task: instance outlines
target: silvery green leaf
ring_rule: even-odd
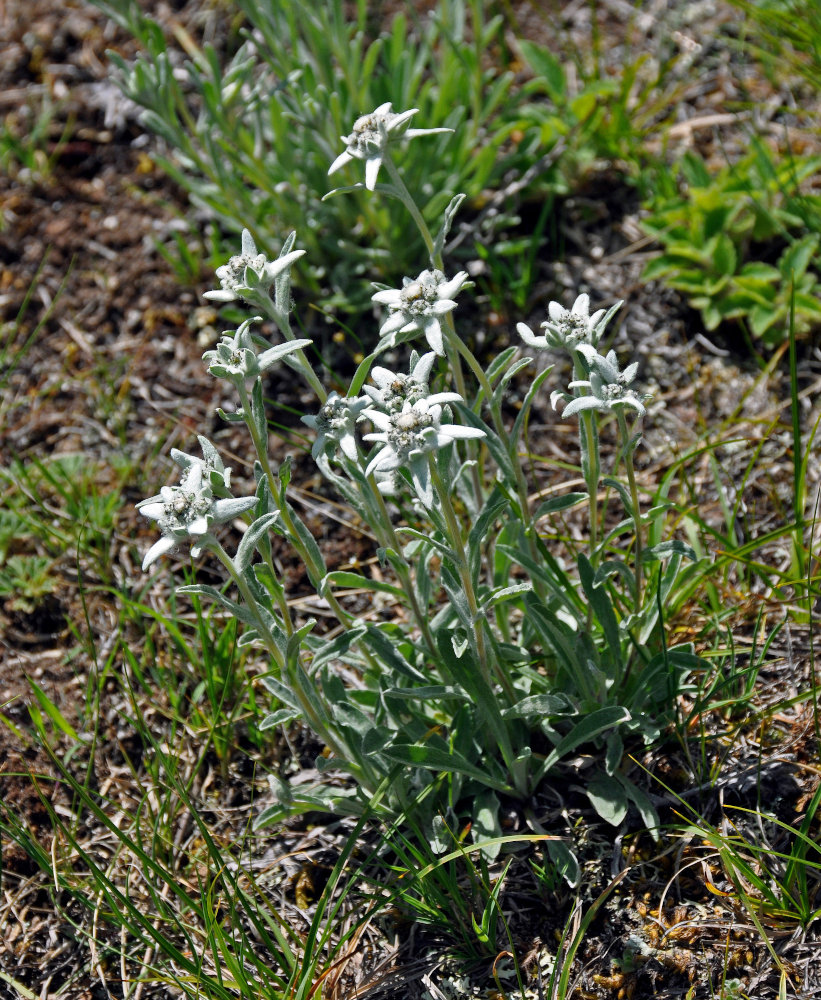
[[[658,842],[660,838],[660,825],[658,813],[649,798],[638,786],[623,775],[617,775],[625,788],[626,794],[636,807],[646,827],[655,841]]]
[[[456,629],[451,635],[451,644],[455,655],[459,660],[466,653],[470,645],[467,633],[462,629]]]
[[[497,483],[488,497],[482,510],[469,532],[466,547],[471,575],[476,578],[479,572],[482,556],[483,545],[491,533],[491,527],[504,510],[509,507],[510,501],[504,494],[500,487]]]
[[[629,384],[633,382],[638,371],[638,362],[633,362],[626,368],[622,374],[623,379],[625,384]]]
[[[612,603],[604,586],[595,584],[593,567],[584,553],[580,553],[577,562],[580,580],[585,594],[595,615],[603,630],[614,662],[620,665],[622,661],[620,640],[618,623]]]
[[[540,504],[534,516],[534,521],[548,514],[555,513],[576,505],[584,500],[588,499],[589,494],[585,492],[572,492],[561,496],[555,497]]]
[[[232,423],[244,422],[245,416],[242,409],[232,413],[228,413],[221,408],[217,408],[217,413],[221,418],[227,422],[234,422]]]
[[[210,585],[196,584],[177,587],[177,593],[189,594],[207,597],[226,608],[233,615],[244,623],[253,627],[258,624],[257,620],[247,608],[231,600],[218,590]]]
[[[469,630],[473,630],[475,624],[471,612],[470,607],[461,580],[447,564],[443,563],[441,570],[441,580],[452,606],[463,626]]]
[[[601,400],[591,395],[573,398],[565,407],[562,413],[562,417],[568,417],[584,410],[608,410],[607,405]]]
[[[384,726],[378,726],[370,725],[362,738],[361,749],[362,753],[368,755],[376,754],[380,753],[393,737],[394,734]]]
[[[285,651],[286,659],[289,661],[298,656],[303,641],[316,625],[316,619],[311,619],[288,637]]]
[[[279,679],[270,675],[261,677],[261,681],[263,685],[277,700],[282,702],[297,713],[299,713],[299,703],[291,689]]]
[[[255,520],[242,537],[233,560],[236,571],[242,575],[251,562],[260,538],[268,532],[281,515],[279,512],[265,514]]]
[[[261,381],[258,378],[253,387],[251,398],[251,419],[253,420],[258,438],[262,443],[267,442],[268,436],[267,418],[266,418]]]
[[[426,745],[402,743],[396,743],[384,749],[383,753],[390,759],[411,767],[420,767],[435,771],[462,774],[478,781],[483,785],[509,795],[512,790],[509,784],[494,777],[490,774],[476,766],[454,751]]]
[[[259,355],[257,359],[257,363],[260,371],[263,372],[267,370],[278,361],[295,352],[305,347],[310,346],[313,342],[309,339],[297,339],[299,340],[288,341],[270,348]]]
[[[306,567],[312,586],[318,588],[321,579],[327,572],[323,555],[313,535],[298,516],[292,506],[282,496],[292,522],[309,559],[309,563]]]
[[[444,854],[452,844],[453,840],[453,836],[448,829],[444,818],[441,814],[437,814],[432,817],[430,833],[430,844],[432,851],[436,854]]]
[[[433,486],[428,463],[427,456],[423,454],[411,458],[409,465],[412,480],[417,496],[426,508],[431,509],[434,505],[434,497]]]
[[[578,860],[573,852],[564,841],[552,839],[546,841],[548,854],[558,873],[567,883],[572,888],[577,888],[581,881],[581,870]]]
[[[551,365],[538,374],[530,386],[523,402],[521,408],[514,421],[511,437],[513,442],[518,442],[522,433],[531,408],[538,392],[545,380],[552,371],[554,366]]]
[[[533,359],[529,357],[525,356],[512,365],[504,372],[494,395],[499,392],[502,387],[506,387],[510,382],[518,373],[526,368],[532,363]],[[542,372],[542,377],[547,375],[551,371],[553,366]]]
[[[396,529],[397,534],[407,535],[424,543],[434,548],[440,553],[448,558],[452,561],[456,561],[456,556],[452,549],[451,549],[437,539],[423,534],[415,529],[406,527],[400,527]]]
[[[444,211],[441,226],[435,238],[432,254],[432,259],[439,257],[443,252],[445,241],[450,230],[455,216],[466,196],[463,192],[454,196]]]
[[[646,562],[659,561],[676,554],[682,555],[693,562],[696,562],[698,557],[692,547],[680,540],[676,539],[672,539],[642,550],[642,560]]]
[[[491,840],[503,836],[499,817],[500,803],[496,793],[491,790],[484,790],[475,798],[472,819],[471,836],[474,843],[480,845],[482,841]],[[501,850],[501,843],[496,843],[482,847],[482,853],[490,860],[494,860],[499,854]]]
[[[300,718],[300,713],[288,708],[282,708],[264,717],[259,726],[259,730],[265,730],[273,728],[280,725],[285,725]]]
[[[232,519],[254,508],[257,504],[257,496],[252,497],[228,498],[222,498],[213,502],[214,523],[223,523]]]
[[[607,775],[612,777],[617,771],[620,766],[624,756],[624,743],[618,731],[614,731],[608,735],[606,742],[605,769]]]
[[[619,826],[626,816],[628,805],[627,796],[623,787],[617,780],[602,774],[594,778],[587,783],[586,791],[591,803],[599,816],[613,826]]]
[[[424,685],[404,688],[394,687],[384,690],[383,696],[387,698],[396,698],[408,700],[419,701],[426,699],[436,700],[440,699],[447,700],[467,701],[467,696],[465,692],[454,687],[446,685]]]
[[[533,584],[530,582],[495,589],[492,593],[482,604],[482,611],[484,612],[493,607],[533,590]]]
[[[523,699],[515,705],[507,709],[502,713],[505,718],[526,718],[530,716],[546,716],[557,715],[567,711],[571,706],[567,698],[561,694],[545,694],[530,695]]]
[[[498,354],[490,363],[486,371],[486,376],[489,383],[493,383],[500,373],[504,371],[505,367],[510,360],[517,352],[518,348],[514,346],[507,348]]]
[[[386,593],[391,595],[401,602],[404,598],[405,594],[402,589],[384,581],[370,578],[348,571],[337,570],[326,574],[320,582],[319,595],[324,597],[332,586],[348,588],[365,591],[376,591]]]
[[[566,754],[583,744],[591,741],[604,732],[630,720],[632,715],[627,709],[621,706],[608,706],[596,710],[585,716],[578,722],[572,728],[553,749],[539,769],[538,774],[540,778],[547,774]]]

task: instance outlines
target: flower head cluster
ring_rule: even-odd
[[[241,240],[241,253],[230,258],[228,263],[216,269],[216,276],[220,281],[221,289],[204,292],[205,298],[220,302],[228,302],[247,297],[248,293],[260,289],[267,292],[274,283],[277,276],[288,268],[293,262],[304,254],[304,250],[291,251],[283,254],[275,260],[269,262],[264,254],[258,253],[255,243],[249,231],[244,228]]]
[[[349,162],[358,159],[365,161],[366,188],[371,191],[375,189],[378,173],[390,144],[401,138],[413,138],[426,135],[454,131],[448,128],[410,129],[406,126],[418,109],[397,113],[391,111],[391,103],[384,103],[369,114],[360,117],[355,121],[351,135],[341,137],[346,146],[346,150],[335,159],[328,171],[330,175]]]
[[[468,277],[467,272],[461,271],[449,280],[437,269],[423,271],[416,279],[404,278],[402,289],[382,289],[372,296],[373,300],[387,306],[389,315],[380,329],[380,338],[391,338],[388,342],[392,347],[394,334],[417,330],[424,334],[431,349],[440,356],[445,354],[440,318],[455,308],[456,304],[452,297],[459,292]]]
[[[261,321],[262,317],[256,316],[244,321],[233,335],[225,334],[215,349],[204,353],[203,358],[207,363],[209,373],[217,377],[243,380],[256,378],[281,359],[312,343],[309,339],[292,340],[268,348],[258,355],[254,348],[254,339],[249,331],[251,323]],[[266,342],[259,338],[263,344]]]
[[[539,325],[545,334],[539,337],[524,323],[517,324],[517,330],[525,343],[534,349],[561,348],[572,351],[584,344],[596,347],[607,324],[613,315],[622,304],[621,300],[608,310],[600,309],[591,315],[588,294],[582,294],[577,297],[572,308],[568,310],[555,301],[550,302],[548,308],[549,319]]]
[[[563,416],[569,416],[584,410],[596,410],[607,412],[624,408],[633,408],[640,417],[646,413],[644,402],[649,397],[640,395],[630,387],[634,380],[638,369],[638,362],[631,363],[623,372],[619,371],[616,355],[612,350],[605,356],[599,355],[592,345],[582,344],[578,348],[588,362],[590,378],[586,380],[575,380],[568,385],[570,389],[583,388],[589,390],[589,394],[568,397],[566,393],[554,392],[551,397],[554,408],[559,398],[570,399],[563,411]]]
[[[413,404],[425,398],[429,404],[460,401],[461,397],[455,393],[441,393],[431,394],[429,388],[430,373],[437,356],[435,352],[430,352],[419,357],[414,350],[411,359],[410,373],[399,373],[377,366],[371,370],[371,377],[377,386],[364,386],[363,390],[377,407],[388,413],[400,412],[406,402]]]
[[[211,529],[214,525],[228,521],[249,510],[257,504],[257,497],[215,499],[210,482],[204,481],[204,475],[208,467],[207,463],[195,460],[184,469],[179,485],[174,487],[163,487],[158,495],[146,499],[137,504],[137,509],[145,516],[156,521],[163,536],[147,551],[142,564],[143,570],[182,541],[189,537],[197,539],[191,553],[196,557],[210,538]],[[223,474],[224,483],[227,477]]]
[[[427,459],[427,455],[458,440],[485,437],[485,432],[480,429],[442,422],[442,404],[431,401],[432,397],[411,402],[407,400],[400,410],[388,413],[368,408],[364,413],[379,430],[364,436],[364,440],[380,442],[384,445],[369,462],[365,471],[366,475],[392,472],[400,468],[408,468],[419,496],[427,506],[433,506],[433,496]],[[462,399],[456,394],[442,394],[448,396],[451,402]]]
[[[316,459],[325,452],[329,445],[337,447],[352,461],[357,461],[358,455],[355,433],[356,424],[369,404],[368,397],[342,397],[336,392],[332,392],[317,415],[302,416],[302,422],[318,432],[310,453]]]

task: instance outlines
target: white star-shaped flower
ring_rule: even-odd
[[[412,403],[407,400],[400,411],[389,413],[367,408],[364,413],[379,430],[363,436],[365,441],[383,442],[384,446],[370,460],[365,471],[366,475],[388,473],[404,467],[409,470],[419,498],[429,507],[433,506],[433,493],[427,459],[429,454],[460,439],[473,439],[485,437],[485,432],[481,429],[441,423],[442,405],[422,399]]]
[[[456,303],[453,298],[461,289],[468,277],[466,270],[459,272],[449,281],[440,270],[424,270],[416,279],[404,278],[402,289],[382,289],[372,296],[373,300],[387,307],[389,314],[380,329],[380,338],[385,339],[388,346],[393,346],[395,334],[418,330],[424,334],[431,349],[440,356],[445,355],[443,335],[440,318],[455,309]]]
[[[230,302],[244,297],[257,288],[268,291],[278,275],[291,266],[293,262],[304,254],[304,250],[291,251],[269,262],[264,254],[258,253],[253,237],[247,229],[243,229],[241,240],[241,253],[231,257],[227,263],[216,269],[216,276],[220,280],[221,288],[203,293],[205,298],[220,302]]]
[[[621,300],[608,310],[600,309],[591,315],[589,296],[584,293],[577,297],[572,308],[568,310],[559,303],[552,300],[548,306],[549,319],[539,325],[545,334],[539,337],[524,323],[517,324],[517,329],[525,344],[534,349],[561,348],[573,351],[583,344],[597,345],[606,326],[613,315],[622,304]]]
[[[394,114],[391,110],[392,104],[388,102],[378,107],[372,112],[357,119],[350,135],[341,137],[347,148],[334,161],[328,171],[329,175],[356,159],[365,161],[365,185],[368,190],[375,190],[378,173],[389,146],[399,138],[413,138],[426,135],[454,131],[448,128],[418,129],[408,129],[407,124],[418,108]]]
[[[163,487],[158,495],[145,499],[136,505],[141,514],[155,521],[162,533],[162,537],[148,550],[142,564],[143,570],[186,538],[196,539],[191,553],[197,557],[210,536],[211,526],[231,520],[255,506],[258,498],[252,497],[215,499],[210,484],[202,481],[206,463],[189,465],[184,471],[179,485],[175,487]]]
[[[588,363],[590,378],[586,380],[576,380],[568,384],[569,389],[586,388],[590,394],[570,396],[563,393],[553,393],[551,398],[554,408],[559,398],[569,399],[563,411],[563,416],[570,416],[583,410],[596,410],[608,412],[622,408],[633,408],[640,417],[646,413],[644,402],[649,396],[642,397],[631,387],[638,370],[638,362],[631,363],[623,372],[619,371],[616,355],[612,350],[605,356],[598,354],[594,347],[588,344],[581,344],[577,348],[584,356]]]

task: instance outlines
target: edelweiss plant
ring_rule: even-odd
[[[469,820],[474,838],[498,835],[501,799],[527,801],[581,747],[597,756],[584,778],[591,802],[605,819],[618,825],[632,805],[649,827],[656,822],[651,804],[629,777],[623,740],[653,741],[670,719],[686,673],[699,664],[690,646],[668,646],[662,616],[687,547],[664,537],[664,500],[643,507],[633,461],[646,411],[635,361],[621,369],[614,351],[598,352],[606,328],[621,303],[591,313],[586,293],[569,309],[551,301],[541,337],[520,323],[521,338],[532,349],[564,349],[572,359],[575,377],[552,400],[565,402],[562,419],[578,419],[585,490],[535,505],[523,467],[528,413],[552,371],[546,366],[533,379],[513,420],[504,407],[506,389],[534,363],[513,343],[485,367],[455,330],[456,295],[469,287],[465,271],[448,278],[442,252],[462,196],[453,197],[434,236],[392,159],[400,140],[443,130],[406,128],[413,111],[395,114],[384,105],[358,120],[329,171],[363,160],[367,191],[399,198],[420,230],[430,256],[422,272],[396,289],[379,288],[373,298],[385,313],[372,350],[347,386],[328,392],[302,352],[310,341],[294,339],[289,320],[291,269],[300,256],[290,235],[278,260],[269,263],[245,232],[241,254],[217,273],[223,288],[208,295],[217,301],[243,300],[275,323],[283,339],[274,345],[251,331],[261,316],[250,317],[204,356],[209,372],[233,385],[239,406],[223,418],[246,423],[254,452],[255,497],[231,498],[228,472],[211,443],[200,437],[203,459],[172,452],[183,471],[181,482],[138,505],[163,533],[146,555],[144,567],[190,536],[194,555],[208,548],[222,562],[237,592],[198,585],[178,588],[222,603],[246,626],[241,642],[263,650],[271,665],[264,682],[277,701],[266,727],[302,719],[328,747],[316,764],[325,779],[309,789],[272,778],[272,800],[260,823],[314,807],[361,814],[371,803],[394,820],[402,816],[430,843]],[[372,532],[382,570],[378,575],[328,569],[320,549],[289,500],[290,465],[271,466],[261,377],[278,361],[288,365],[318,393],[318,411],[301,419],[315,434],[311,453],[325,476]],[[296,620],[271,556],[270,532],[285,535],[338,624],[333,639],[315,634],[315,622]],[[575,552],[551,533],[550,515],[586,503],[591,537]],[[611,476],[602,476],[598,422],[614,417],[621,446]],[[351,588],[380,595],[394,608],[390,618],[351,611],[343,593]],[[373,364],[380,353],[423,339],[431,349],[393,370]],[[224,551],[213,529],[242,515],[245,530],[233,556]],[[558,839],[548,849],[570,883],[580,874],[571,850]],[[603,517],[607,494],[616,495],[626,515],[614,526]],[[375,186],[382,167],[390,182]]]

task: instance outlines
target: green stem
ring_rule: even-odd
[[[582,451],[582,469],[589,497],[589,523],[591,564],[595,566],[598,561],[599,512],[598,507],[598,488],[601,472],[599,450],[598,430],[594,413],[585,409],[580,416],[580,444]]]
[[[289,687],[299,704],[300,710],[307,724],[312,730],[340,760],[353,765],[357,772],[357,777],[366,788],[373,792],[380,782],[367,761],[359,759],[344,741],[340,742],[327,724],[330,714],[325,703],[323,694],[312,681],[302,662],[298,651],[293,658],[293,664],[288,662],[268,630],[253,594],[241,574],[237,572],[232,560],[215,538],[208,546],[225,568],[236,585],[246,606],[255,619],[257,630],[268,651],[279,668],[280,677],[286,679]]]
[[[261,440],[252,416],[250,400],[243,380],[237,378],[235,385],[238,391],[245,421],[251,435],[256,453],[269,484],[269,489],[281,515],[283,524],[290,541],[308,570],[310,576],[317,581],[323,574],[323,568],[316,564],[307,548],[303,546],[286,503],[280,503],[276,486],[277,481],[271,468],[267,450],[267,442]],[[345,613],[332,591],[328,591],[325,597],[339,623],[347,630],[350,628],[350,616]]]
[[[296,339],[291,327],[287,313],[277,308],[269,295],[257,294],[249,304],[259,307],[277,326],[285,339],[289,341]],[[328,393],[311,366],[302,349],[301,349],[288,356],[288,363],[303,376],[316,394],[321,405],[327,401]]]
[[[512,705],[516,699],[515,692],[509,679],[494,657],[491,665],[489,659],[479,606],[470,572],[468,560],[461,534],[461,530],[450,499],[450,493],[441,478],[433,454],[428,459],[431,477],[439,500],[447,529],[448,539],[457,557],[457,567],[473,623],[473,631],[476,650],[483,676],[489,687],[493,684],[493,674],[504,690]]]
[[[598,490],[601,471],[598,431],[595,413],[589,409],[581,411],[579,423],[579,433],[582,473],[588,493],[588,499],[590,546],[590,563],[595,567],[599,561],[598,545],[599,529]],[[581,353],[574,350],[573,355],[575,380],[585,380],[589,374]],[[580,395],[588,395],[587,391],[582,389]]]
[[[434,239],[419,209],[401,177],[395,165],[389,155],[385,155],[382,161],[391,178],[396,194],[405,206],[416,224],[425,244],[434,267],[440,266],[441,260],[438,265],[434,259]]]
[[[617,416],[622,442],[625,466],[631,498],[635,535],[635,579],[636,601],[635,608],[637,615],[642,608],[643,588],[643,567],[642,563],[643,547],[643,530],[637,485],[635,475],[633,459],[633,450],[630,445],[630,435],[622,407],[617,409]]]
[[[438,655],[436,645],[426,616],[419,604],[411,567],[404,563],[404,573],[399,573],[401,582],[404,586],[411,612],[429,650],[434,657]],[[377,521],[378,527],[384,535],[380,540],[385,547],[389,547],[401,555],[401,545],[397,536],[386,507],[384,499],[375,482],[374,477],[370,476],[368,481],[378,514]]]
[[[219,542],[215,539],[206,547],[214,553],[226,569],[237,587],[244,602],[255,619],[257,630],[269,653],[279,669],[280,673],[284,673],[286,665],[284,656],[269,631],[260,612],[256,599],[242,574],[238,573],[232,560]]]

